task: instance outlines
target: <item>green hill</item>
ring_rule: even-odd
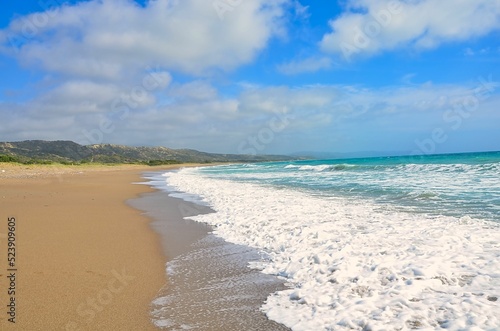
[[[255,155],[221,154],[208,153],[187,149],[172,149],[164,147],[133,147],[120,145],[104,144],[83,146],[71,141],[55,141],[29,140],[17,142],[0,142],[0,161],[7,162],[17,161],[27,163],[48,163],[52,162],[67,163],[88,163],[92,162],[107,163],[145,163],[153,165],[172,163],[200,163],[223,162],[248,162],[281,161],[292,160],[290,156],[268,155]]]

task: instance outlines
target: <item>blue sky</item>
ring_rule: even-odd
[[[221,153],[290,153],[304,151],[342,152],[375,151],[420,154],[500,150],[500,0],[412,0],[350,0],[323,2],[308,0],[182,0],[133,1],[123,0],[85,1],[44,0],[4,4],[0,17],[0,116],[0,142],[30,139],[71,140],[84,144],[105,143],[190,148]]]

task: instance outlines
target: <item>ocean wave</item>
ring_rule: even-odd
[[[435,192],[427,191],[411,191],[399,197],[400,199],[421,200],[435,200],[439,198],[439,193]]]
[[[482,172],[489,171],[496,172],[500,172],[500,163],[492,163],[488,164],[406,164],[396,165],[392,168],[402,171],[428,172],[459,173],[472,173],[477,171]],[[392,167],[387,167],[388,171]]]
[[[371,330],[424,328],[428,330],[459,329],[472,325],[478,329],[492,330],[500,327],[497,299],[500,294],[500,225],[468,217],[461,218],[399,212],[382,208],[368,201],[357,201],[331,197],[325,198],[313,196],[290,189],[279,190],[254,184],[207,178],[198,174],[195,169],[186,169],[168,176],[168,183],[183,191],[199,195],[212,206],[216,213],[196,216],[194,220],[211,224],[215,229],[215,233],[229,241],[254,247],[266,253],[270,260],[261,271],[285,278],[292,288],[270,295],[262,308],[270,318],[286,325],[293,330]]]
[[[333,171],[339,171],[353,169],[358,167],[360,166],[349,164],[322,164],[320,165],[305,165],[301,166],[297,165],[287,165],[283,168],[286,169],[297,169],[301,171],[314,171],[318,172]]]
[[[292,164],[285,165],[283,169],[294,169],[302,171],[316,171],[316,172],[352,170],[362,168],[363,171],[368,172],[393,172],[393,171],[405,173],[411,172],[424,173],[430,173],[434,172],[443,173],[462,173],[489,172],[498,174],[500,171],[500,163],[472,164],[425,164],[413,163],[403,164],[399,163],[391,164],[365,164],[361,165],[345,163],[339,164],[300,165]]]

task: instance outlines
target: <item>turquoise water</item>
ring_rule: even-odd
[[[367,158],[324,160],[315,160],[253,164],[243,164],[202,168],[199,173],[209,177],[242,182],[252,182],[278,188],[292,188],[314,196],[339,197],[373,202],[384,208],[392,208],[399,211],[461,217],[466,216],[474,218],[500,222],[500,152],[486,152],[482,153],[451,154],[440,155]]]
[[[250,264],[264,273],[284,278],[289,289],[270,294],[261,308],[269,318],[295,330],[407,330],[416,328],[428,330],[499,330],[498,305],[500,284],[500,152],[466,154],[333,160],[315,160],[277,163],[243,164],[201,168],[187,168],[164,174],[167,185],[209,205],[215,212],[189,218],[213,226],[213,233],[227,241],[257,249],[267,260]]]

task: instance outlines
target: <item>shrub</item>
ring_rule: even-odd
[[[18,161],[20,160],[15,157],[8,155],[6,155],[0,154],[0,162],[20,162]]]

